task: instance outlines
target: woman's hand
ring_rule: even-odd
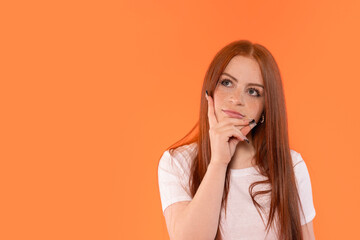
[[[256,124],[254,120],[249,126],[250,119],[225,118],[222,122],[218,122],[215,115],[213,97],[206,95],[208,103],[208,112],[209,130],[209,134],[211,150],[211,162],[227,166],[235,152],[236,146],[240,141],[247,140],[246,136]],[[246,126],[240,129],[235,126]]]

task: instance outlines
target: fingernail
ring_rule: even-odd
[[[255,123],[255,119],[253,119],[248,123],[250,124]]]
[[[248,125],[251,127],[252,130],[257,124],[254,122],[256,121],[252,122]]]
[[[248,139],[247,138],[243,139],[249,144],[250,143]]]

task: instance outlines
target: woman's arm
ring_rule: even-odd
[[[169,220],[172,218],[166,213],[170,228],[170,235],[176,240],[211,240],[215,239],[219,223],[221,204],[224,188],[225,179],[227,166],[218,164],[210,163],[203,179],[193,199],[192,200],[181,213],[175,214],[176,219]]]
[[[314,232],[313,227],[313,221],[310,222],[304,225],[302,225],[302,231],[304,239],[305,240],[315,240]]]

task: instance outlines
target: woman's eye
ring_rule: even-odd
[[[249,92],[250,91],[258,93],[254,96],[260,96],[260,92],[256,89],[254,88],[249,88]],[[252,93],[251,95],[253,95]]]
[[[221,83],[223,86],[224,84],[222,83],[226,82],[230,82],[231,84],[231,81],[227,79],[224,80],[222,80]],[[224,85],[227,86],[229,85]]]

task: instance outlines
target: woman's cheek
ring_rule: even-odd
[[[248,115],[253,118],[257,119],[260,118],[261,114],[263,110],[263,106],[261,102],[257,101],[252,99],[247,102],[248,110]]]

